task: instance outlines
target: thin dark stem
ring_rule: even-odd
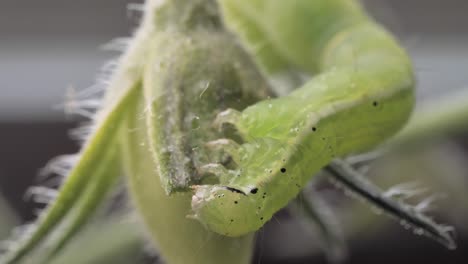
[[[418,234],[420,233],[434,239],[449,249],[455,249],[456,245],[454,238],[453,228],[448,226],[440,225],[436,223],[431,219],[411,206],[400,201],[394,200],[387,196],[385,196],[383,191],[369,181],[362,175],[352,167],[345,162],[340,160],[335,160],[325,168],[336,180],[347,188],[384,211],[402,221],[403,225],[408,225],[414,228]]]

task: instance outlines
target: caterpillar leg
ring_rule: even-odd
[[[223,138],[221,139],[220,139],[208,142],[205,145],[210,149],[216,151],[222,151],[229,155],[236,164],[239,164],[240,160],[240,156],[239,152],[240,146],[238,143],[233,140],[224,138]]]
[[[242,114],[238,111],[230,108],[226,110],[219,113],[216,117],[213,123],[213,126],[219,131],[223,130],[224,125],[227,124],[233,125],[234,127],[238,128],[237,125],[238,124]]]
[[[365,199],[385,212],[399,219],[408,226],[413,228],[417,234],[425,235],[435,240],[450,249],[455,249],[456,245],[454,237],[453,227],[435,223],[431,218],[423,214],[424,209],[428,206],[422,206],[428,203],[424,201],[418,206],[412,206],[396,200],[392,199],[376,186],[371,183],[346,162],[339,160],[335,160],[325,168],[338,182]]]
[[[222,183],[227,182],[234,177],[235,177],[236,173],[235,171],[226,169],[222,164],[214,163],[209,163],[198,168],[198,172],[202,177],[209,174],[215,175],[219,180]]]

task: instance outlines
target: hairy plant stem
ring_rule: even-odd
[[[206,159],[202,154],[203,145],[210,137],[219,136],[212,127],[212,122],[216,113],[223,104],[231,105],[235,101],[238,105],[241,87],[259,85],[257,81],[250,82],[242,70],[231,66],[237,63],[248,69],[252,66],[244,63],[243,54],[230,44],[229,35],[223,31],[215,0],[195,0],[190,2],[181,0],[163,1],[148,0],[146,4],[146,18],[142,28],[150,30],[149,39],[145,39],[147,47],[142,86],[143,91],[137,104],[126,114],[126,128],[119,137],[122,148],[122,157],[132,198],[161,257],[169,264],[226,263],[249,263],[253,252],[253,234],[237,238],[228,238],[211,232],[200,223],[187,217],[191,212],[192,191],[186,186],[196,175],[196,164]],[[246,105],[252,98],[248,96],[241,101],[240,105]],[[199,90],[200,83],[208,81],[206,88]],[[196,155],[192,153],[193,148],[197,149]],[[192,120],[197,120],[194,128]],[[252,76],[253,69],[247,76]],[[181,181],[174,181],[178,176]]]

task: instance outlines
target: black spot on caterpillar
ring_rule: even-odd
[[[224,188],[227,190],[231,191],[232,192],[238,193],[244,195],[245,195],[247,194],[242,191],[238,189],[230,187],[225,186]]]

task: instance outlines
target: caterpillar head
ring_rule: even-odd
[[[262,194],[258,192],[258,188],[253,188],[246,192],[242,190],[223,186],[213,186],[203,185],[193,187],[195,192],[192,198],[192,208],[194,212],[193,217],[205,225],[208,229],[225,236],[238,237],[255,231],[262,227],[267,220],[272,216],[267,214],[264,209],[256,202]]]

